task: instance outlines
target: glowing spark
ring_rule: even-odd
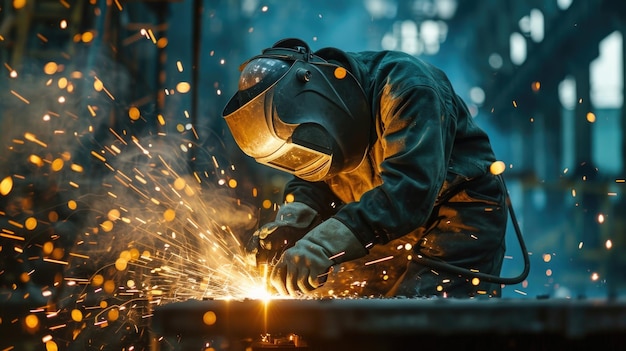
[[[148,29],[147,33],[148,33],[149,38],[155,45],[157,42],[157,41],[153,33],[152,29]]]
[[[36,34],[36,35],[42,42],[47,43],[48,41],[48,40],[43,34],[39,33]]]
[[[599,224],[603,224],[605,220],[605,216],[603,214],[599,214],[598,213],[597,220]]]
[[[203,316],[203,320],[204,324],[209,326],[215,324],[217,317],[214,311],[207,311]]]
[[[91,258],[90,257],[86,255],[70,252],[69,255],[75,257],[87,259]]]
[[[128,186],[129,185],[125,182],[130,182],[133,180],[125,174],[120,170],[117,171],[118,175],[119,175],[125,179],[125,181],[120,179],[120,178],[116,176],[116,180],[117,178],[119,182],[126,186]]]
[[[70,167],[71,170],[77,173],[82,173],[83,171],[83,167],[77,164],[72,164]]]
[[[141,114],[138,108],[134,106],[133,106],[129,108],[128,114],[131,120],[135,121],[139,119],[141,116]]]
[[[13,0],[13,5],[14,9],[19,9],[23,8],[26,4],[26,0]]]
[[[22,229],[23,227],[23,225],[22,224],[11,219],[10,220],[9,218],[8,223],[18,228]]]
[[[96,117],[96,113],[94,109],[91,105],[87,105],[88,110],[92,117]]]
[[[11,78],[17,78],[18,75],[16,71],[10,67],[7,63],[4,63],[4,65],[7,69]]]
[[[98,77],[94,77],[94,89],[97,91],[103,91],[108,95],[111,100],[115,100],[114,96],[108,91],[104,85],[104,84]]]
[[[197,172],[193,172],[194,177],[198,183],[202,183],[202,181],[199,176]]]
[[[69,263],[65,261],[58,260],[49,258],[44,258],[43,260],[47,262],[58,264],[64,265],[68,265]]]
[[[35,155],[31,155],[28,157],[28,161],[33,164],[39,167],[43,166],[43,161],[40,156]]]
[[[28,141],[32,142],[41,146],[45,148],[47,148],[47,144],[39,140],[34,134],[30,133],[25,133],[24,138]]]
[[[495,162],[490,165],[492,166],[489,166],[489,171],[492,173],[490,174],[496,175],[500,174],[504,172],[506,168],[506,165],[501,161],[495,161]]]
[[[117,133],[113,130],[114,129],[109,128],[109,132],[110,132],[121,142],[125,145],[127,145],[126,141]]]
[[[3,237],[16,240],[24,241],[25,239],[25,238],[15,235],[4,233],[0,233],[0,237]]]
[[[29,100],[28,100],[22,96],[18,93],[13,90],[10,90],[11,93],[15,96],[22,101],[27,104],[30,104]]]
[[[537,92],[539,91],[541,87],[541,83],[538,81],[534,81],[531,86],[533,91],[533,92]]]
[[[89,42],[93,41],[94,37],[94,33],[90,31],[89,31],[82,33],[81,39],[83,43],[89,43]]]
[[[366,266],[379,263],[382,262],[392,259],[393,259],[394,256],[392,255],[385,257],[375,260],[367,262],[364,265]],[[332,260],[334,258],[328,258]]]
[[[176,89],[179,93],[184,94],[189,92],[191,88],[191,85],[187,82],[179,82],[176,87]]]
[[[25,222],[24,227],[29,230],[34,230],[37,226],[37,222],[36,218],[32,217],[28,218],[27,218]]]
[[[610,250],[611,249],[613,245],[611,240],[609,239],[607,239],[605,243],[605,247]]]
[[[91,153],[92,157],[93,156],[102,162],[106,162],[106,158],[95,151],[92,150]]]
[[[132,140],[138,148],[142,150],[143,154],[146,155],[151,158],[149,151],[146,149],[140,144],[138,139],[134,138]]]
[[[595,272],[593,272],[591,276],[591,280],[593,281],[597,281],[599,278],[599,274]]]
[[[11,176],[6,177],[0,181],[0,195],[4,196],[8,195],[11,191],[13,187],[13,180]]]
[[[163,49],[161,48],[165,48],[167,46],[168,42],[167,38],[163,37],[162,37],[157,40],[157,47]]]

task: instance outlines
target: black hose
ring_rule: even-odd
[[[517,284],[525,280],[529,274],[530,268],[530,261],[527,249],[511,202],[509,193],[504,180],[501,175],[497,175],[501,182],[504,189],[506,202],[514,229],[521,249],[524,262],[524,269],[520,274],[514,277],[501,277],[496,275],[472,271],[472,270],[454,265],[443,261],[420,255],[413,259],[415,261],[428,267],[465,276],[479,279],[483,281],[508,285]]]

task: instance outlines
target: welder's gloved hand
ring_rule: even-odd
[[[294,245],[296,241],[301,238],[314,227],[322,222],[320,217],[316,211],[304,203],[296,202],[292,202],[284,205],[280,208],[276,215],[275,220],[264,225],[255,231],[245,247],[246,259],[252,265],[257,266],[261,264],[275,264],[286,249]]]
[[[271,276],[271,284],[280,294],[285,295],[297,296],[301,293],[306,293],[322,285],[325,281],[330,269],[333,265],[352,260],[365,256],[368,252],[348,227],[336,219],[330,218],[313,229],[301,239],[291,248],[287,249],[283,254],[280,260],[273,269]]]

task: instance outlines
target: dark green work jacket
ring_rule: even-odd
[[[499,274],[504,252],[504,236],[506,224],[506,207],[501,184],[489,171],[490,165],[496,160],[487,136],[474,122],[465,103],[457,96],[445,74],[430,64],[404,53],[392,51],[347,53],[331,48],[319,50],[316,55],[346,67],[359,81],[371,105],[372,116],[362,116],[372,119],[371,142],[366,158],[355,171],[337,175],[327,181],[314,183],[295,178],[286,184],[285,193],[317,210],[323,218],[334,217],[347,225],[371,253],[364,258],[335,267],[326,284],[316,294],[367,296],[397,295],[416,296],[473,296],[479,294],[496,296],[500,294],[500,286],[477,281],[471,278],[434,270],[419,262],[418,257],[423,255],[486,273]]]

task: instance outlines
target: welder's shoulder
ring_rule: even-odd
[[[383,84],[392,83],[398,87],[396,88],[412,86],[426,86],[431,87],[437,90],[442,86],[447,86],[450,84],[446,75],[442,70],[427,62],[419,58],[403,52],[395,51],[367,51],[355,53],[347,53],[354,61],[358,63],[362,70],[368,72],[374,84]]]
[[[336,48],[324,48],[315,53],[330,62],[344,66],[354,75],[364,89],[367,95],[376,95],[383,91],[387,91],[393,94],[399,94],[418,87],[428,87],[442,95],[450,91],[450,82],[443,71],[431,64],[421,59],[406,53],[398,51],[372,51],[346,52]]]
[[[357,61],[361,62],[370,72],[375,71],[379,71],[382,73],[400,73],[407,76],[421,76],[427,79],[436,80],[440,77],[445,75],[440,69],[429,63],[419,58],[403,52],[397,51],[366,51],[355,53],[347,53]]]

